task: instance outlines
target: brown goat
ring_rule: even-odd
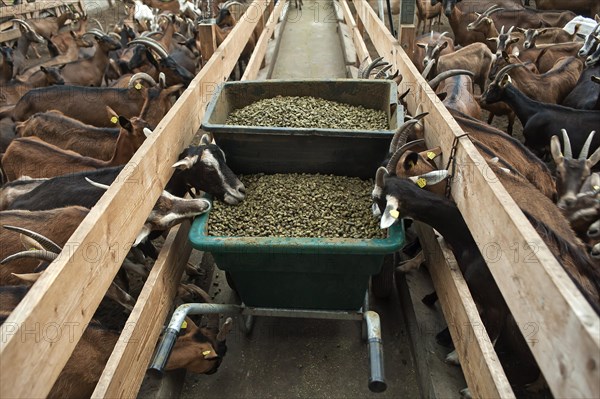
[[[109,161],[113,156],[119,133],[119,128],[100,128],[85,124],[75,119],[68,117],[57,111],[51,111],[44,113],[37,113],[24,122],[18,122],[16,128],[17,137],[24,137],[35,136],[62,149],[74,151],[84,156]],[[116,116],[113,120],[121,126],[131,126],[132,131],[141,137],[144,128],[152,128],[149,124],[136,116],[130,119]]]
[[[61,68],[62,75],[66,84],[73,85],[100,87],[102,83],[109,61],[108,52],[122,48],[120,44],[116,39],[109,36],[97,34],[96,37],[95,52],[92,58],[74,61],[66,64]]]
[[[93,319],[83,333],[72,354],[49,393],[48,398],[52,399],[71,398],[86,398],[91,396],[110,356],[120,336],[120,332],[108,329]],[[218,314],[215,318],[210,318],[207,327],[198,328],[190,318],[186,318],[187,326],[177,338],[165,370],[186,369],[191,372],[199,374],[211,374],[217,371],[227,350],[226,343],[226,337],[232,327],[232,320],[228,318],[219,331],[218,320]],[[0,288],[0,323],[1,325],[16,306],[26,295],[29,287],[19,286]]]
[[[420,25],[423,24],[423,28],[422,33],[425,33],[426,22],[429,21],[429,31],[433,30],[432,29],[432,24],[435,17],[438,17],[437,25],[439,30],[441,18],[442,10],[442,5],[440,4],[431,5],[431,0],[417,0],[416,4],[417,8],[417,17],[418,21],[415,33],[418,33]]]
[[[143,118],[152,126],[156,126],[171,107],[171,98],[178,93],[182,85],[167,87],[163,78],[158,85],[151,77],[145,74],[136,74],[131,79],[127,89],[101,87],[61,86],[55,86],[33,90],[27,93],[17,104],[14,109],[13,116],[14,121],[24,121],[35,113],[56,110],[90,125],[109,127],[113,125],[103,112],[96,111],[108,106],[120,115],[130,118],[136,116]],[[139,80],[143,80],[150,84],[151,88],[135,83]]]
[[[578,57],[578,53],[581,47],[581,43],[573,42],[568,43],[563,43],[549,46],[542,49],[534,62],[540,73],[548,72],[556,63],[560,58],[567,57]]]
[[[28,82],[22,82],[15,80],[4,84],[0,84],[0,106],[16,104],[25,93],[35,88],[44,87],[52,85],[61,85],[65,83],[59,68],[51,67],[46,68],[42,66],[40,69],[40,73],[37,77],[36,74],[32,75]]]
[[[9,146],[2,159],[2,166],[8,180],[11,181],[23,176],[38,178],[52,177],[72,173],[126,164],[141,145],[146,138],[143,132],[138,132],[128,121],[123,123],[116,142],[113,156],[107,161],[84,156],[72,151],[62,149],[54,145],[47,143],[35,136],[15,139]]]
[[[453,109],[468,115],[477,119],[481,119],[481,108],[475,98],[473,91],[473,82],[471,78],[474,74],[469,71],[463,71],[466,73],[446,78],[441,74],[430,81],[429,84],[443,102],[446,107]]]
[[[455,51],[454,40],[447,36],[448,32],[439,33],[431,31],[431,33],[417,37],[415,41],[414,51],[411,58],[412,62],[417,68],[422,73],[426,65],[425,59],[429,60],[433,58],[432,53],[439,51],[441,55],[445,55]],[[442,49],[442,42],[447,42],[446,46]]]
[[[43,211],[37,211],[13,210],[0,212],[0,225],[18,226],[33,231],[38,232],[62,247],[64,246],[72,234],[89,212],[87,208],[75,206]],[[0,285],[22,284],[22,280],[12,274],[32,273],[40,261],[30,258],[23,258],[13,261],[9,264],[0,266]],[[18,232],[11,231],[0,227],[0,260],[23,250],[23,244],[20,239]]]
[[[555,44],[567,42],[574,42],[577,38],[577,34],[581,25],[576,23],[574,30],[574,33],[572,34],[562,28],[553,28],[525,29],[517,27],[517,30],[523,34],[525,38],[522,46],[526,49],[535,48],[537,44]]]
[[[524,64],[512,64],[503,68],[498,74],[508,71],[513,80],[513,84],[529,97],[534,100],[546,103],[559,104],[572,90],[575,86],[583,69],[583,63],[578,59],[574,57],[565,57],[558,60],[556,63],[548,72],[540,74],[533,73],[527,69],[523,68]]]

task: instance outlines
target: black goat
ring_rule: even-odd
[[[567,96],[562,103],[562,105],[572,108],[588,110],[600,110],[600,85],[594,84],[592,77],[595,75],[600,75],[600,64],[593,67],[586,68],[582,71],[581,75],[575,87]]]
[[[210,193],[220,200],[233,205],[237,204],[245,198],[245,189],[243,185],[226,164],[224,155],[221,149],[212,143],[188,148],[180,155],[180,160],[173,165],[176,170],[164,190],[178,197],[183,197],[189,188]],[[6,209],[44,210],[73,205],[78,205],[92,208],[104,193],[104,190],[90,185],[85,179],[86,177],[95,182],[105,185],[110,185],[124,167],[112,167],[89,172],[85,172],[61,176],[47,180],[23,196],[17,197]]]
[[[580,153],[583,147],[584,143],[590,132],[600,127],[600,111],[579,110],[558,105],[538,102],[531,99],[525,95],[513,85],[509,75],[505,73],[495,77],[481,97],[482,104],[490,104],[503,101],[511,107],[523,125],[523,131],[526,146],[539,155],[549,154],[549,150],[551,137],[563,128],[569,130],[573,152]],[[591,150],[594,150],[600,146],[600,137],[595,137],[591,145]]]

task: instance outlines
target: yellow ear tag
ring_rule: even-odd
[[[181,326],[181,329],[186,329],[187,327],[187,321],[184,320]]]
[[[137,90],[141,90],[142,86],[140,83],[138,83],[134,86]]]
[[[436,156],[436,154],[434,152],[430,151],[428,152],[427,153],[427,157],[431,160],[433,160]]]
[[[600,188],[600,186],[596,185],[594,185],[593,188],[595,190],[599,190]]]
[[[417,178],[416,184],[421,188],[425,187],[427,183],[425,179],[423,178],[419,178],[418,180]]]
[[[114,116],[112,116],[110,120],[113,124],[117,124],[118,120],[118,117]]]
[[[206,357],[211,354],[211,351],[209,350],[205,350],[207,351],[203,351],[202,354],[205,358]]]
[[[392,210],[389,212],[390,216],[391,216],[395,219],[397,219],[399,216],[399,212],[396,210]]]

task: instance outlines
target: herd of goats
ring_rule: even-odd
[[[0,47],[0,147],[3,185],[0,194],[0,322],[4,321],[31,286],[57,256],[71,235],[149,135],[205,62],[197,21],[206,14],[189,1],[134,1],[127,5],[128,16],[107,33],[100,24],[90,29],[88,16],[71,13],[40,19],[15,19],[22,33],[14,46]],[[600,174],[595,173],[600,155],[600,85],[600,18],[585,30],[585,23],[575,23],[571,34],[562,28],[577,17],[566,0],[557,12],[526,9],[519,0],[418,0],[418,18],[426,20],[445,13],[453,33],[432,31],[416,38],[412,61],[472,142],[596,312],[600,312]],[[539,370],[457,206],[445,195],[448,172],[437,167],[440,149],[425,147],[425,110],[418,109],[398,129],[376,174],[373,211],[385,229],[404,216],[430,224],[447,239],[466,279],[492,342],[510,357],[519,359],[505,370],[514,386],[528,385],[539,377]],[[236,205],[245,199],[245,187],[225,163],[225,153],[206,135],[197,146],[187,147],[173,166],[174,172],[106,295],[130,311],[136,302],[129,292],[128,273],[147,278],[151,259],[157,256],[152,240],[182,220],[206,212],[211,206],[204,198],[183,198],[188,193],[203,191],[228,204]],[[93,323],[87,328],[75,352],[96,354],[83,368],[72,356],[53,388],[50,397],[90,396],[119,335]],[[226,351],[225,339],[230,323],[218,329],[218,319],[201,329],[190,320],[176,344],[166,369],[186,368],[192,372],[211,374],[217,370]],[[207,14],[216,16],[215,39],[219,46],[236,23],[228,2]],[[391,66],[380,58],[358,70],[361,78],[403,79],[388,73]],[[199,287],[182,283],[178,296],[211,300]],[[27,57],[30,49],[44,43],[52,58],[36,63]],[[239,58],[248,60],[261,28],[256,29]],[[489,125],[495,116],[509,117],[507,133]],[[511,135],[516,115],[523,127],[524,144]],[[422,253],[399,267],[406,271],[423,263]],[[588,16],[598,12],[598,2],[581,0]],[[482,122],[482,108],[490,112],[489,123]]]

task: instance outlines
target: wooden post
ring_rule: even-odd
[[[408,54],[412,55],[414,51],[414,44],[416,29],[414,22],[416,9],[416,0],[401,0],[399,22],[400,26],[398,30],[398,40],[404,50]]]
[[[201,39],[201,47],[200,51],[202,59],[202,65],[206,64],[212,56],[216,50],[217,46],[216,39],[216,31],[215,33],[216,26],[213,24],[208,24],[202,23],[198,25],[198,33]]]

